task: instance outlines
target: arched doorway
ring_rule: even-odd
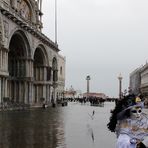
[[[49,101],[50,97],[49,93],[50,95],[50,84],[49,80],[50,80],[48,77],[49,71],[50,69],[48,65],[48,61],[47,54],[45,48],[41,45],[39,45],[36,49],[34,55],[34,103],[42,103],[44,100],[47,104]]]
[[[27,72],[29,67],[29,63],[30,51],[29,44],[25,35],[22,31],[16,31],[11,38],[9,46],[8,59],[8,69],[9,73],[8,84],[8,95],[10,99],[11,100],[15,102],[22,103],[29,103],[29,95],[28,95],[30,90],[29,89],[29,82],[30,84],[28,77],[30,77]]]

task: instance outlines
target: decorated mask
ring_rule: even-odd
[[[136,119],[141,117],[142,109],[141,107],[133,107],[132,109],[131,107],[130,114],[131,118]]]

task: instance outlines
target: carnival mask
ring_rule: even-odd
[[[140,117],[142,112],[142,108],[140,107],[133,107],[130,111],[131,118],[139,118]]]

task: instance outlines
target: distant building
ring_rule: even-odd
[[[130,88],[132,93],[136,94],[136,95],[140,93],[144,96],[145,102],[145,106],[147,106],[148,108],[148,64],[147,62],[144,66],[140,67],[133,71],[130,75]]]
[[[73,98],[73,100],[76,96],[76,92],[72,86],[70,88],[65,90],[64,93],[64,97],[67,98]]]
[[[141,78],[141,68],[143,67],[140,67],[138,68],[131,73],[130,74],[130,82],[129,86],[130,92],[134,93],[135,95],[140,93]]]
[[[91,92],[89,93],[85,93],[84,92],[83,97],[94,97],[106,99],[108,97],[103,93],[95,93]]]
[[[144,96],[148,97],[148,64],[145,64],[141,69],[141,83],[140,88],[141,92]]]

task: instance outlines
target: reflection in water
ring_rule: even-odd
[[[94,142],[95,138],[94,140],[95,136],[94,138],[93,125],[93,121],[95,117],[94,114],[95,116],[95,111],[93,110],[92,114],[88,113],[88,114],[90,118],[89,119],[89,123],[87,124],[88,132],[89,136],[90,135],[93,142]]]
[[[92,141],[94,142],[95,139],[94,134],[92,127],[89,126],[91,125],[87,125],[88,131],[89,136],[90,135]]]
[[[59,115],[63,113],[59,110],[53,110],[51,107],[50,110],[38,110],[26,111],[22,111],[16,112],[18,111],[6,112],[0,113],[0,147],[3,148],[56,148],[61,147],[65,148],[66,146],[64,142],[64,125]]]
[[[0,148],[99,148],[97,147],[104,148],[114,148],[116,139],[115,134],[109,132],[106,125],[107,125],[110,115],[110,110],[114,107],[114,103],[105,103],[105,107],[101,108],[88,105],[82,105],[78,103],[70,103],[65,107],[60,107],[44,109],[36,109],[28,111],[16,111],[0,112]]]

